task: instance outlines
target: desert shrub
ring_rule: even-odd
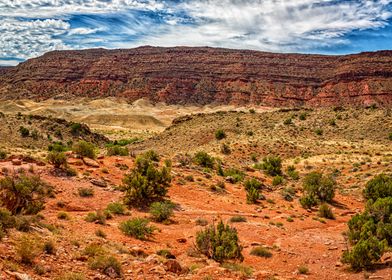
[[[13,214],[21,214],[23,215],[36,214],[44,208],[44,204],[45,198],[53,194],[52,193],[53,189],[39,178],[38,176],[29,176],[22,174],[21,175],[7,176],[1,179],[0,180],[0,206],[4,207],[9,210]]]
[[[60,212],[57,214],[57,218],[63,220],[67,220],[69,219],[69,215],[65,212]]]
[[[231,150],[229,145],[225,143],[224,142],[221,146],[221,153],[227,155],[229,155],[231,152]]]
[[[92,188],[91,188],[82,187],[78,188],[78,193],[80,197],[90,197],[94,196],[94,189]]]
[[[91,243],[85,247],[83,251],[83,255],[85,255],[89,257],[93,257],[101,255],[105,255],[106,254],[106,250],[100,245],[96,243]]]
[[[136,138],[126,139],[115,140],[106,144],[106,147],[117,146],[126,146],[133,143],[140,141],[140,139],[135,137]]]
[[[31,236],[24,235],[21,238],[17,243],[16,246],[16,252],[18,256],[20,259],[21,263],[29,265],[33,264],[36,257],[40,254],[42,250],[37,239]]]
[[[56,250],[55,245],[55,243],[51,240],[47,241],[43,244],[43,250],[46,254],[50,254],[50,255],[54,254]]]
[[[204,226],[208,225],[208,221],[205,219],[201,218],[197,218],[195,221],[196,225],[203,226]]]
[[[289,125],[293,124],[292,119],[293,118],[288,118],[284,120],[283,124],[285,125]]]
[[[150,160],[154,162],[159,162],[160,158],[157,152],[153,150],[149,150],[147,151],[143,154],[144,158]]]
[[[224,262],[226,263],[222,263],[221,266],[222,267],[229,270],[234,271],[236,272],[242,276],[241,279],[247,279],[252,276],[253,272],[253,270],[251,267],[243,265],[243,264],[228,262]],[[204,280],[208,280],[210,279],[206,279]]]
[[[377,200],[379,198],[392,197],[392,175],[383,174],[379,174],[373,178],[369,181],[368,181],[364,190],[364,197],[367,199]]]
[[[117,277],[121,275],[122,273],[122,269],[121,264],[115,257],[106,255],[99,255],[97,256],[89,259],[89,266],[91,269],[98,270],[102,271],[105,275]]]
[[[295,196],[296,191],[295,190],[294,188],[290,187],[286,187],[282,190],[281,194],[283,198],[287,201],[293,201]]]
[[[53,152],[64,152],[68,150],[68,147],[63,144],[62,142],[54,142],[56,143],[49,144],[48,147],[48,151]]]
[[[84,141],[80,141],[73,146],[73,151],[77,154],[82,157],[86,157],[88,158],[95,159],[96,155],[96,149],[95,145],[89,142]]]
[[[255,114],[256,113],[255,109],[251,108],[250,110],[249,108],[249,112],[252,114]]]
[[[47,158],[48,162],[54,166],[56,168],[66,168],[67,166],[67,158],[64,152],[55,152],[53,151],[48,153]]]
[[[88,213],[85,219],[85,221],[90,222],[94,222],[100,224],[105,224],[106,222],[107,216],[104,212],[100,211],[95,211],[97,212],[92,212]]]
[[[318,215],[323,218],[330,219],[335,219],[335,217],[332,211],[331,207],[324,203],[325,204],[321,204],[318,211]]]
[[[254,204],[259,200],[261,196],[260,194],[259,189],[258,189],[254,187],[249,187],[251,188],[246,189],[246,200],[248,204]]]
[[[157,222],[163,222],[169,220],[172,215],[173,215],[173,211],[175,207],[175,204],[170,201],[165,201],[163,202],[155,202],[151,204],[150,209],[150,213],[153,220]]]
[[[373,236],[366,239],[362,239],[358,241],[351,251],[346,251],[343,253],[342,260],[345,263],[349,263],[354,270],[359,270],[371,267],[375,263],[380,260],[386,248],[386,241],[381,241],[377,238]]]
[[[26,127],[20,126],[19,131],[20,135],[23,137],[28,137],[30,134],[29,128],[28,130]]]
[[[304,194],[300,201],[305,208],[309,208],[321,202],[331,202],[334,197],[335,193],[336,183],[332,177],[326,176],[319,172],[311,172],[305,176],[304,180],[303,185]]]
[[[299,179],[299,175],[298,171],[296,171],[295,167],[292,165],[291,165],[287,167],[287,174],[290,178],[294,180],[298,180]]]
[[[349,250],[345,251],[342,258],[344,262],[349,263],[354,270],[366,269],[370,267],[380,260],[385,251],[392,245],[392,198],[389,187],[390,177],[384,174],[381,174],[376,176],[367,183],[364,192],[365,198],[370,198],[367,202],[364,212],[353,216],[348,223],[349,230],[347,235],[350,243],[353,247]]]
[[[252,178],[250,179],[245,181],[244,184],[245,190],[250,190],[248,189],[254,188],[258,190],[261,190],[262,186],[262,183],[258,180],[254,178]]]
[[[77,136],[82,135],[84,131],[83,126],[79,123],[72,123],[70,126],[70,130],[72,135]]]
[[[223,262],[227,260],[239,260],[243,262],[242,247],[239,243],[238,235],[236,229],[224,224],[221,220],[216,227],[212,225],[198,232],[196,236],[196,246],[200,253],[204,254],[205,256],[218,262]]]
[[[263,164],[262,162],[261,167],[267,175],[274,176],[281,175],[282,173],[281,169],[282,167],[282,161],[280,157],[278,156],[270,156],[263,159]]]
[[[147,239],[152,236],[153,233],[155,229],[154,227],[148,225],[149,221],[147,219],[141,218],[135,218],[128,220],[121,223],[119,227],[122,232],[126,235],[131,236],[137,239],[143,240]]]
[[[229,221],[232,223],[247,222],[247,219],[243,216],[238,216],[240,215],[231,217]]]
[[[217,140],[221,140],[225,138],[226,137],[226,133],[223,131],[225,130],[219,129],[218,130],[217,129],[215,133],[215,137]]]
[[[3,150],[0,150],[0,160],[5,159],[7,157],[7,153]]]
[[[194,161],[197,165],[208,168],[213,168],[214,166],[215,159],[207,153],[203,151],[200,151],[196,153],[194,157]]]
[[[306,266],[302,265],[298,267],[298,273],[300,274],[304,274],[302,275],[307,274],[309,273],[309,268]]]
[[[124,147],[116,145],[115,146],[109,147],[107,150],[107,155],[110,156],[127,156],[129,155],[129,151],[127,147]]]
[[[166,166],[164,166],[160,169],[157,168],[152,160],[146,156],[138,156],[134,167],[129,174],[125,175],[123,180],[125,193],[124,200],[124,204],[131,206],[142,206],[149,205],[151,202],[162,199],[166,194],[171,182],[170,169]]]
[[[106,238],[107,235],[106,234],[103,230],[99,229],[98,228],[95,232],[95,234],[97,237]]]
[[[231,168],[224,170],[224,176],[229,177],[231,178],[231,182],[233,183],[237,183],[243,181],[244,177],[245,177],[245,173],[242,171],[234,168]]]
[[[389,132],[388,139],[392,141],[392,131],[390,134]]]
[[[282,176],[278,175],[274,177],[273,176],[272,184],[273,186],[277,186],[283,184],[284,179],[283,178]]]
[[[320,136],[323,135],[323,130],[320,128],[316,128],[318,129],[314,129],[316,130],[314,131],[316,135]]]
[[[112,202],[114,203],[109,203],[105,209],[113,214],[120,215],[124,215],[125,213],[125,208],[123,204],[119,202]]]
[[[299,119],[303,121],[304,119],[305,121],[307,117],[307,113],[302,113],[299,115]]]
[[[264,247],[259,246],[254,248],[253,248],[250,253],[250,255],[252,255],[260,257],[268,258],[272,257],[272,254],[268,249]]]

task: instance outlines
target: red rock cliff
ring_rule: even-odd
[[[1,69],[0,74],[0,98],[31,98],[37,100],[51,98],[69,99],[76,96],[92,98],[114,96],[127,98],[132,101],[144,97],[156,102],[165,102],[171,104],[208,104],[212,103],[241,105],[248,104],[260,104],[276,106],[306,105],[311,106],[343,105],[348,104],[358,106],[375,104],[392,106],[392,51],[384,51],[343,56],[335,56],[267,53],[258,51],[183,47],[170,48],[140,47],[141,48],[114,50],[95,49],[79,51],[55,51],[27,61],[15,67]]]

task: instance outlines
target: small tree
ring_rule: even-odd
[[[153,220],[157,222],[163,222],[168,221],[173,214],[173,211],[175,207],[174,203],[170,201],[165,201],[163,202],[155,202],[151,204],[150,209],[150,213],[152,217]]]
[[[95,159],[96,155],[95,149],[97,148],[94,145],[94,144],[84,141],[79,141],[78,143],[74,145],[73,150],[74,152],[83,157],[92,158],[90,159]]]
[[[125,175],[123,180],[125,192],[124,203],[130,206],[137,206],[148,205],[153,201],[162,199],[166,194],[171,182],[170,168],[166,166],[163,167],[159,170],[151,160],[144,155],[137,157],[135,166],[129,174]]]
[[[208,168],[213,168],[214,166],[214,158],[209,155],[205,152],[204,151],[200,151],[196,153],[194,157],[194,161],[197,165]]]
[[[392,177],[391,175],[383,174],[379,174],[369,181],[368,181],[364,190],[364,197],[367,199],[371,199],[375,201],[378,198],[392,197]]]
[[[121,223],[119,227],[122,232],[126,235],[131,236],[137,239],[144,240],[152,236],[153,232],[155,228],[151,226],[148,226],[149,222],[147,219],[141,218],[134,218],[129,220],[128,220]]]
[[[225,138],[226,137],[226,133],[223,131],[225,130],[219,129],[215,132],[215,137],[217,140],[221,140]]]
[[[65,153],[52,151],[53,152],[49,152],[47,158],[48,162],[58,169],[61,168],[66,168],[67,166],[67,159]]]
[[[19,176],[8,176],[0,180],[0,206],[4,207],[9,210],[13,214],[35,214],[42,210],[44,206],[44,199],[51,193],[52,189],[37,176],[29,176],[21,175]]]
[[[196,246],[199,251],[206,256],[218,262],[223,262],[227,260],[236,260],[243,261],[242,247],[239,243],[238,235],[236,229],[224,224],[221,220],[216,227],[212,225],[198,232],[196,238]]]
[[[306,175],[304,179],[303,186],[304,194],[300,201],[305,208],[309,208],[321,202],[331,202],[334,197],[335,193],[336,184],[335,180],[331,177],[324,176],[321,172],[312,172]]]

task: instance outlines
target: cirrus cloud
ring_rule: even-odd
[[[102,47],[113,48],[145,45],[170,46],[184,45],[193,46],[209,46],[252,49],[283,52],[308,52],[337,53],[392,48],[392,30],[390,23],[392,16],[392,0],[295,0],[222,0],[218,1],[208,0],[76,0],[0,0],[0,60],[15,61],[36,56],[53,49],[79,49],[93,47]]]

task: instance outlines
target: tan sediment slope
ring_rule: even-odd
[[[222,110],[230,110],[234,109],[239,110],[247,108],[234,108],[234,106],[206,106],[202,107],[194,106],[168,105],[161,103],[153,105],[148,101],[141,99],[131,103],[126,100],[111,98],[93,100],[83,99],[66,100],[68,101],[50,99],[45,101],[37,102],[29,100],[5,101],[0,101],[0,111],[9,114],[14,114],[18,113],[47,116],[51,116],[68,120],[68,121],[81,122],[88,124],[92,129],[101,130],[124,130],[136,132],[146,131],[155,132],[163,131],[171,122],[175,118],[188,114],[201,112],[206,113]]]

